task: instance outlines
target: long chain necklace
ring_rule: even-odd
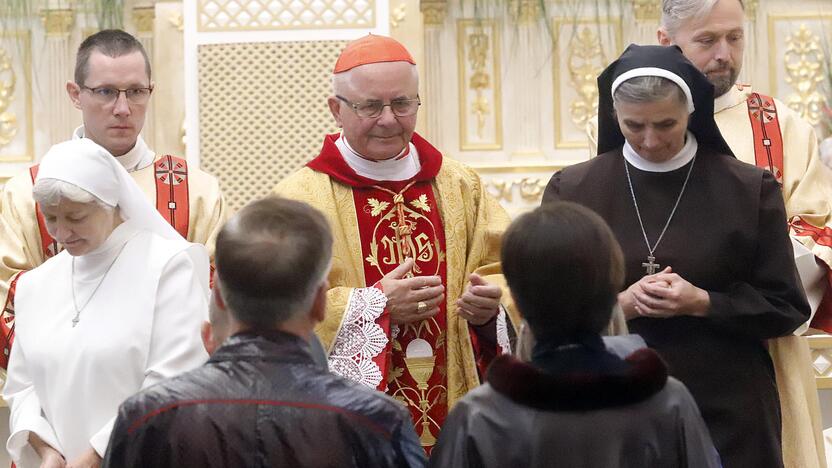
[[[131,239],[128,239],[122,246],[114,258],[108,266],[101,278],[84,304],[79,308],[77,304],[74,282],[75,266],[75,257],[72,258],[71,271],[71,289],[73,302],[73,306],[75,310],[75,315],[72,321],[72,327],[74,328],[80,320],[81,311],[89,304],[104,281],[107,275],[122,252]]]
[[[691,162],[685,179],[679,194],[668,218],[655,244],[651,247],[650,243],[648,239],[634,191],[628,166],[628,161],[624,161],[625,170],[630,191],[643,237],[648,250],[647,262],[640,264],[645,270],[647,275],[655,274],[660,269],[661,265],[655,262],[654,252],[660,243],[672,219],[684,193],[692,171],[695,162],[696,156],[694,156]]]

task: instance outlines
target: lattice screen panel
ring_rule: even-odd
[[[338,131],[326,105],[326,98],[331,92],[330,78],[332,67],[345,41],[315,41],[203,45],[199,47],[200,160],[204,169],[219,177],[224,194],[232,209],[237,210],[251,200],[267,195],[279,181],[301,167],[318,153],[324,134]]]
[[[205,31],[274,30],[308,28],[365,28],[373,25],[375,15],[374,0],[200,0],[198,4],[198,30]]]

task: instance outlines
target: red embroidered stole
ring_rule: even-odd
[[[158,211],[165,219],[183,238],[187,239],[189,226],[189,199],[187,163],[184,159],[169,155],[165,155],[157,160],[154,164],[154,170],[156,186],[156,207]]]
[[[410,276],[440,276],[443,284],[447,283],[445,253],[445,237],[441,218],[430,181],[423,180],[411,182],[385,182],[373,187],[353,187],[353,193],[359,228],[366,285],[373,285],[407,258],[414,258],[415,266]],[[423,446],[429,452],[447,415],[446,308],[443,300],[438,314],[430,319],[399,327],[391,333],[391,342],[378,359],[384,378],[379,388],[405,404],[409,410]],[[389,314],[383,314],[386,319],[389,325]]]
[[[775,102],[773,98],[753,92],[746,100],[752,129],[754,143],[755,161],[757,166],[770,171],[782,186],[784,176],[783,143]]]
[[[754,141],[755,162],[757,166],[770,171],[782,186],[784,178],[784,149],[781,129],[779,123],[775,101],[772,97],[767,96],[756,93],[752,93],[747,99],[747,103]],[[817,244],[832,248],[832,230],[828,227],[818,228],[807,222],[798,215],[789,220],[789,225],[797,236],[811,237]],[[827,290],[810,325],[812,327],[832,333],[832,277],[827,266],[823,264],[826,268]]]

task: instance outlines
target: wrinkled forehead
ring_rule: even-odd
[[[367,64],[356,67],[345,73],[344,77],[353,96],[368,99],[390,99],[398,97],[406,97],[413,98],[418,92],[418,73],[415,65],[401,61],[396,62],[388,62]]]
[[[681,22],[679,32],[684,31],[691,35],[711,33],[718,34],[727,34],[731,32],[744,32],[745,16],[744,10],[738,5],[720,5],[721,2],[734,1],[737,0],[722,0],[717,4],[707,14],[701,15],[696,15],[686,20]]]

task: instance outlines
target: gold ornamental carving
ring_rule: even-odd
[[[822,118],[825,98],[818,88],[824,80],[824,54],[821,39],[804,24],[799,29],[786,37],[786,50],[784,54],[784,62],[786,74],[785,81],[790,84],[794,92],[789,95],[786,101],[787,105],[798,113],[812,125],[817,125]]]
[[[393,29],[399,28],[397,27],[406,20],[406,5],[403,1],[395,8],[390,12],[390,24]]]
[[[515,23],[525,25],[532,24],[541,19],[541,4],[540,0],[509,0],[509,4],[508,6],[511,17]]]
[[[633,0],[633,6],[635,18],[639,21],[658,21],[661,17],[661,0]]]
[[[169,24],[180,32],[184,32],[184,18],[181,12],[174,12],[169,15],[167,19]]]
[[[570,103],[570,118],[578,128],[584,128],[591,117],[597,114],[598,99],[597,76],[603,71],[605,60],[600,38],[590,27],[584,26],[571,40],[568,49],[567,63],[571,84],[578,96],[576,100]]]
[[[133,21],[138,33],[152,33],[155,16],[155,8],[151,6],[152,7],[137,7],[133,9]]]
[[[746,17],[754,21],[756,17],[756,13],[759,5],[759,0],[746,0],[743,2],[746,13]]]
[[[458,20],[458,31],[457,44],[459,75],[458,74],[460,129],[460,149],[465,151],[474,150],[493,150],[502,148],[502,121],[501,111],[500,60],[499,56],[500,44],[499,31],[494,20]]]
[[[483,92],[491,87],[491,78],[488,72],[487,66],[488,56],[490,45],[490,39],[487,33],[482,29],[477,29],[476,32],[472,33],[467,36],[468,58],[473,71],[467,86],[475,92],[475,97],[471,105],[471,112],[477,117],[477,135],[482,138],[486,122],[486,118],[491,111],[491,106],[488,99]]]
[[[447,0],[422,0],[420,3],[420,10],[423,15],[423,21],[426,26],[438,26],[443,24],[447,15],[447,6],[448,8]]]
[[[42,11],[42,18],[45,29],[48,36],[68,36],[73,28],[75,15],[75,11],[71,9],[47,9]]]
[[[2,48],[0,48],[0,148],[8,145],[12,142],[18,131],[18,122],[15,113],[8,111],[14,98],[16,82],[16,77],[13,69],[10,55]]]
[[[486,188],[497,200],[501,201],[512,202],[514,198],[514,189],[516,186],[522,200],[528,202],[540,202],[548,181],[535,177],[523,177],[509,180],[496,178],[486,183]]]

